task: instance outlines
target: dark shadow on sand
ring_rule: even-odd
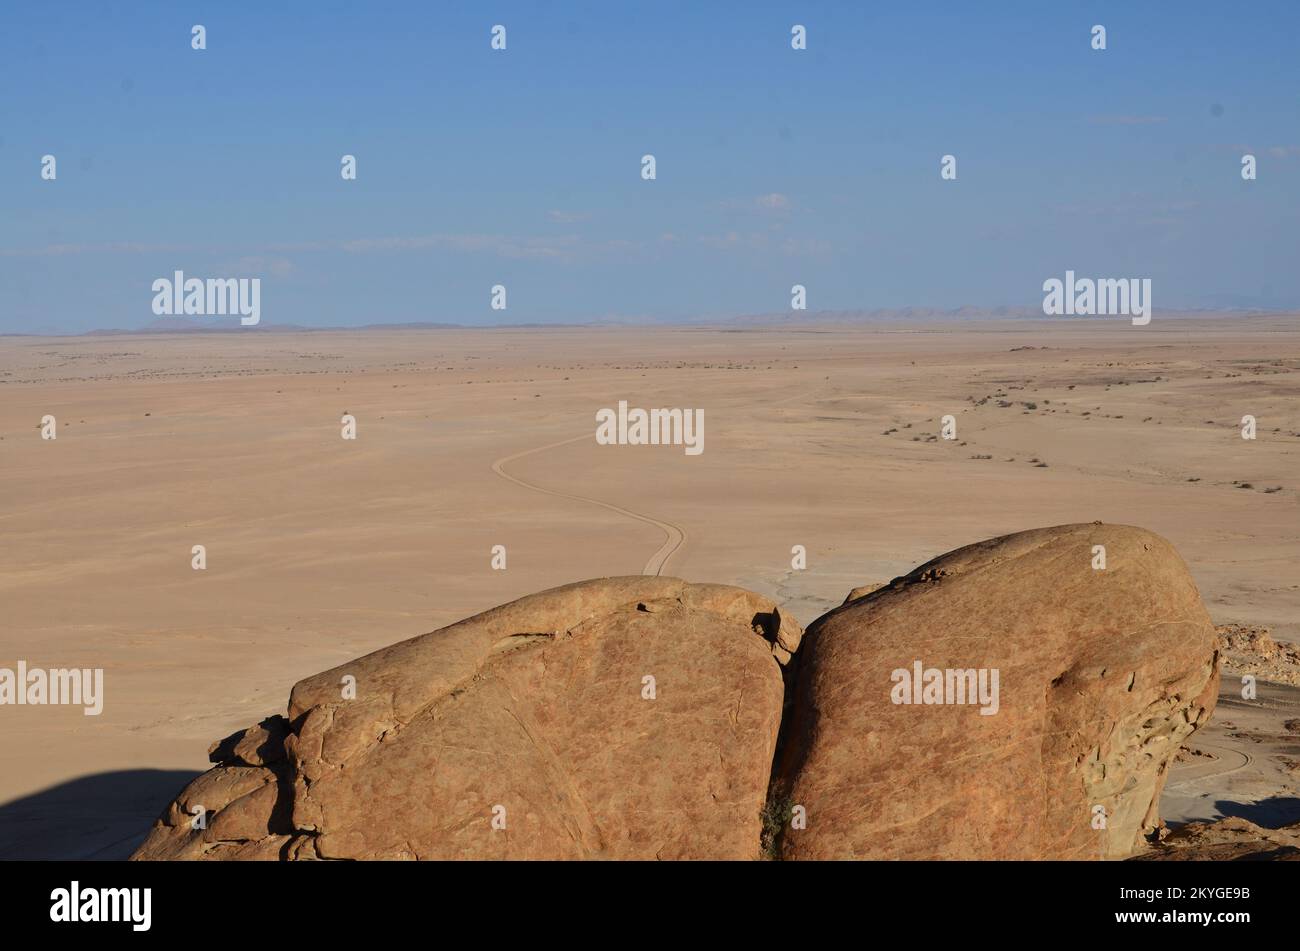
[[[1237,817],[1245,819],[1263,828],[1274,829],[1300,821],[1300,798],[1292,796],[1277,796],[1255,803],[1239,803],[1222,800],[1216,801],[1215,808],[1224,817]]]
[[[102,773],[81,777],[0,805],[0,860],[126,860],[141,842],[156,818],[189,781],[200,773],[192,770],[157,770],[143,769]]]

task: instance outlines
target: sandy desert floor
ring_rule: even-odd
[[[1143,525],[1170,538],[1190,564],[1214,620],[1268,626],[1279,641],[1300,641],[1300,318],[1154,320],[1148,327],[1091,321],[729,329],[492,329],[0,338],[0,666],[105,667],[105,710],[96,718],[69,707],[0,708],[0,857],[126,857],[164,804],[205,762],[209,742],[283,709],[294,680],[530,592],[582,578],[649,571],[745,586],[776,597],[804,624],[840,601],[852,586],[888,579],[961,544],[1031,527],[1095,520]],[[1255,706],[1226,698],[1194,755],[1174,769],[1162,812],[1170,822],[1228,814],[1298,821],[1300,735],[1284,731],[1300,690],[1268,686]],[[632,406],[702,408],[706,451],[690,457],[679,446],[597,446],[594,412],[624,399]],[[942,415],[956,417],[957,440],[938,439]],[[342,414],[357,417],[358,439],[340,439]],[[40,418],[57,417],[58,439],[40,439]],[[191,547],[206,545],[207,570],[191,570]],[[1240,438],[1243,415],[1257,417],[1258,439]],[[793,545],[807,547],[807,570],[791,570]],[[491,569],[492,546],[507,547],[507,570]]]

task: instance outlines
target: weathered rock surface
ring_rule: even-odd
[[[210,747],[214,768],[180,792],[134,857],[139,859],[758,858],[763,850],[789,858],[1088,858],[1129,856],[1158,825],[1157,805],[1168,766],[1186,738],[1208,719],[1216,700],[1219,660],[1215,633],[1184,564],[1166,541],[1141,529],[1095,523],[1023,532],[958,549],[884,585],[863,585],[804,633],[769,600],[738,588],[647,577],[601,579],[541,592],[306,679],[293,686],[286,717],[271,717]],[[997,694],[946,696],[968,682],[958,677],[927,684],[930,669],[997,673]],[[922,686],[914,703],[895,703],[914,676]],[[1105,546],[1106,568],[1094,568],[1098,546]],[[779,738],[781,762],[768,788]]]
[[[785,811],[797,804],[806,811],[806,828],[786,828],[780,842],[784,858],[1092,858],[1130,855],[1158,822],[1157,805],[1169,763],[1187,736],[1206,721],[1215,705],[1219,663],[1215,631],[1183,561],[1166,541],[1142,529],[1094,523],[1034,530],[978,543],[941,556],[876,591],[851,599],[810,626],[799,656],[798,687],[774,793]],[[895,704],[894,670],[910,673],[918,660],[924,668],[999,671],[998,712],[982,716],[979,703]],[[1105,546],[1106,568],[1093,569],[1096,545]],[[1105,829],[1094,828],[1096,806],[1105,808]]]
[[[1213,822],[1193,822],[1170,833],[1150,851],[1134,857],[1133,861],[1300,861],[1300,822],[1277,829],[1267,829],[1241,818],[1226,818]]]
[[[586,581],[536,594],[300,681],[292,690],[287,719],[273,718],[212,746],[215,768],[192,782],[162,816],[134,857],[138,859],[757,858],[760,822],[782,710],[781,666],[798,647],[802,631],[765,598],[737,588],[646,576]],[[203,828],[191,828],[195,812],[205,815]]]
[[[1221,636],[1225,669],[1236,674],[1250,674],[1261,680],[1300,687],[1300,648],[1294,645],[1275,641],[1271,636],[1269,629],[1238,624],[1220,625],[1217,630]]]

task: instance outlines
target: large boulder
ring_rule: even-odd
[[[803,633],[769,600],[738,588],[645,576],[588,581],[536,594],[422,636],[396,644],[297,683],[285,718],[275,717],[213,746],[211,756],[220,765],[194,780],[167,809],[133,858],[141,859],[758,858],[761,819],[782,712],[783,670]]]
[[[286,715],[273,717],[212,745],[214,768],[190,784],[166,810],[135,857],[213,859],[521,858],[756,858],[768,850],[789,858],[1092,858],[1130,855],[1157,826],[1159,793],[1175,752],[1214,709],[1219,663],[1214,631],[1184,564],[1165,540],[1140,529],[1096,523],[1024,532],[959,549],[883,586],[863,585],[803,634],[770,600],[737,588],[644,577],[602,579],[542,592],[303,680],[293,688]]]
[[[782,834],[780,849],[786,859],[867,858],[1013,858],[1082,859],[1129,855],[1156,826],[1159,795],[1171,760],[1187,737],[1210,717],[1216,698],[1219,662],[1214,629],[1183,561],[1167,541],[1143,529],[1093,523],[1032,530],[975,544],[946,554],[877,590],[859,595],[811,625],[800,650],[797,694],[773,794],[781,814],[797,816]]]

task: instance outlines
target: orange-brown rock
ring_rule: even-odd
[[[133,858],[271,859],[620,858],[756,858],[760,852],[760,819],[782,712],[783,688],[780,666],[798,648],[801,632],[769,600],[738,588],[647,576],[587,581],[536,594],[437,631],[388,647],[298,683],[292,690],[286,723],[275,717],[212,747],[218,766],[194,781],[167,810]]]
[[[1212,822],[1193,822],[1170,833],[1149,851],[1135,857],[1133,861],[1300,861],[1300,822],[1274,830],[1263,828],[1245,819],[1232,817]]]
[[[1158,821],[1157,805],[1169,763],[1187,736],[1207,720],[1215,704],[1218,674],[1215,632],[1186,566],[1168,542],[1144,529],[1093,523],[1028,531],[971,545],[940,557],[878,590],[852,600],[811,624],[799,656],[798,688],[776,787],[784,812],[801,805],[804,826],[784,829],[780,850],[786,859],[847,858],[1095,858],[1132,854]],[[982,671],[992,697],[992,670],[998,673],[997,704],[970,702],[966,676],[945,671]],[[914,678],[924,686],[916,699],[950,701],[908,703]]]
[[[1238,674],[1250,674],[1264,681],[1300,687],[1300,646],[1275,641],[1270,635],[1269,629],[1238,624],[1228,624],[1216,627],[1221,639],[1225,670]]]
[[[1184,564],[1166,541],[1141,529],[1095,523],[1024,532],[959,549],[883,586],[864,586],[810,628],[807,638],[771,601],[738,588],[645,577],[601,579],[541,592],[306,679],[293,688],[287,711],[212,745],[215,768],[192,782],[167,809],[135,857],[151,859],[756,858],[765,850],[791,858],[1091,858],[1130,855],[1159,823],[1156,809],[1167,768],[1184,740],[1208,718],[1215,702],[1219,659],[1212,627]],[[768,783],[784,705],[786,722],[776,783]],[[784,692],[781,665],[791,660],[797,691]]]

